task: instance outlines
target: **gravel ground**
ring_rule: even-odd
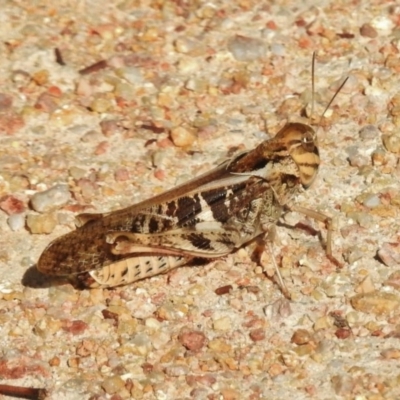
[[[400,399],[400,236],[399,232],[400,192],[400,6],[394,1],[254,1],[82,1],[38,2],[4,1],[1,8],[0,119],[0,384],[47,389],[47,399],[330,399]],[[288,213],[278,226],[274,252],[293,300],[285,300],[280,289],[252,259],[249,246],[225,258],[201,266],[177,268],[169,273],[115,289],[76,290],[72,285],[40,275],[34,266],[49,241],[74,229],[74,216],[81,212],[103,212],[125,207],[163,191],[208,170],[237,151],[251,148],[272,136],[288,121],[298,120],[311,98],[311,60],[313,51],[318,51],[316,70],[316,116],[322,111],[345,76],[350,78],[317,130],[322,164],[315,184],[296,199],[296,204],[333,216],[335,224],[333,251],[342,268],[328,260],[323,249],[324,226],[299,214]]]

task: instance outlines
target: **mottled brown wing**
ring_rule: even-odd
[[[146,233],[162,233],[178,227],[183,228],[195,227],[196,224],[209,221],[218,221],[223,223],[238,213],[242,213],[254,198],[259,197],[270,186],[260,178],[254,177],[239,176],[235,179],[240,183],[228,187],[219,185],[225,184],[227,179],[233,181],[224,165],[219,172],[220,180],[214,179],[212,185],[202,176],[199,180],[207,190],[201,191],[202,185],[194,190],[196,180],[192,181],[191,185],[186,184],[178,188],[178,194],[173,190],[132,207],[101,216],[97,215],[94,219],[87,218],[87,222],[81,227],[53,241],[43,252],[38,262],[37,267],[41,272],[52,275],[70,275],[101,268],[112,263],[133,256],[128,254],[114,254],[112,250],[114,245],[106,242],[106,235],[112,232]],[[177,249],[180,255],[185,254],[185,249]],[[186,195],[181,194],[182,187]],[[213,172],[214,178],[219,174]]]

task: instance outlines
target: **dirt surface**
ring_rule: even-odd
[[[337,399],[400,399],[399,347],[400,327],[400,163],[400,6],[390,1],[235,1],[67,1],[3,2],[0,19],[0,319],[0,384],[47,389],[47,399]],[[334,217],[333,253],[341,268],[326,257],[324,250],[325,226],[302,215],[289,213],[279,222],[273,251],[293,300],[285,300],[279,287],[251,257],[252,247],[246,247],[229,256],[200,266],[178,268],[170,273],[114,289],[77,290],[70,285],[39,274],[34,266],[43,250],[53,239],[74,229],[74,217],[81,212],[107,212],[144,200],[204,172],[233,155],[271,137],[288,121],[295,121],[311,109],[311,53],[318,52],[315,74],[315,112],[322,163],[314,185],[295,199],[294,203]],[[319,117],[346,75],[350,79],[319,124]],[[265,255],[268,273],[274,275],[269,253]]]

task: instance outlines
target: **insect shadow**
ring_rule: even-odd
[[[64,277],[51,276],[43,274],[36,268],[36,265],[31,265],[25,272],[22,278],[21,282],[23,286],[37,289],[42,288],[49,288],[55,286],[63,285],[67,283],[70,283],[68,279]]]

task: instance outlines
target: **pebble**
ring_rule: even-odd
[[[154,318],[150,317],[152,318],[147,318],[145,321],[145,326],[151,329],[156,331],[161,329],[161,323],[155,318]]]
[[[194,58],[185,58],[181,60],[180,60],[177,66],[180,73],[185,74],[189,74],[193,73],[198,70],[200,69],[199,62]]]
[[[123,167],[119,168],[114,172],[114,178],[116,181],[117,182],[124,182],[129,180],[130,178],[130,173],[128,169]]]
[[[37,215],[31,214],[27,216],[26,223],[31,233],[36,234],[48,234],[52,232],[58,223],[57,219],[54,214]]]
[[[190,331],[185,331],[179,335],[179,340],[183,346],[189,350],[196,352],[203,348],[203,347],[206,343],[207,339],[203,332],[198,331],[194,331],[188,330]]]
[[[55,111],[59,107],[55,97],[50,94],[46,92],[43,92],[38,98],[35,104],[35,108],[42,111],[47,113],[51,113]]]
[[[396,243],[383,243],[379,249],[378,248],[377,255],[378,257],[386,266],[391,267],[395,267],[399,265],[400,263],[400,244]]]
[[[89,107],[92,111],[99,113],[99,114],[108,112],[112,109],[114,104],[113,104],[112,100],[108,98],[101,95],[96,95],[96,96],[90,104]]]
[[[196,140],[196,136],[193,130],[180,126],[176,127],[171,130],[171,138],[175,146],[180,147],[186,147],[192,145],[195,140]]]
[[[73,179],[78,180],[86,176],[87,172],[85,169],[74,166],[72,166],[69,170],[69,174]]]
[[[312,336],[310,332],[308,330],[304,329],[297,329],[292,336],[291,341],[291,342],[296,344],[297,345],[301,345],[308,344],[311,340],[312,342]]]
[[[214,339],[209,342],[208,347],[209,349],[219,353],[228,353],[232,350],[232,346],[224,340],[220,338],[215,338],[217,339]]]
[[[89,200],[95,197],[95,195],[98,189],[98,185],[90,179],[86,178],[82,178],[77,181],[77,185],[80,189],[82,195],[85,200]]]
[[[214,319],[213,324],[214,329],[216,330],[223,331],[230,330],[231,328],[231,319],[228,317],[221,317],[223,318],[218,318]]]
[[[185,365],[174,364],[169,366],[165,369],[165,371],[166,375],[174,377],[182,376],[186,376],[189,372],[189,368]]]
[[[381,203],[379,196],[375,194],[368,194],[364,199],[362,203],[365,207],[372,208],[379,206]]]
[[[114,134],[121,133],[122,129],[118,120],[114,119],[110,119],[108,120],[104,120],[100,122],[100,126],[102,134],[106,137],[110,137],[114,135]]]
[[[367,275],[355,289],[356,292],[359,293],[371,293],[375,291],[375,287],[372,279],[370,275]]]
[[[352,393],[356,383],[352,377],[347,375],[343,376],[344,375],[334,375],[336,376],[332,376],[331,381],[332,387],[336,394],[337,395],[342,397],[343,396],[347,397]]]
[[[364,293],[353,296],[350,301],[354,309],[368,314],[383,315],[388,315],[393,311],[399,308],[400,304],[400,297],[394,294],[376,291],[369,293]]]
[[[378,148],[371,154],[372,164],[375,166],[381,166],[385,165],[389,163],[389,158],[390,154],[382,148]]]
[[[116,375],[105,379],[101,385],[104,390],[107,394],[113,394],[121,390],[125,385],[125,381],[119,376]]]
[[[386,349],[381,352],[381,356],[386,360],[391,359],[397,360],[400,359],[400,350],[395,348],[389,348],[391,349]]]
[[[22,200],[20,200],[17,198],[11,195],[6,195],[0,199],[0,209],[6,212],[8,215],[19,214],[25,211],[25,206]]]
[[[237,61],[253,61],[264,57],[266,53],[266,48],[265,44],[262,40],[254,38],[246,37],[241,35],[237,35],[229,40],[228,45],[228,49]]]
[[[25,213],[21,213],[17,214],[14,214],[8,217],[7,222],[8,225],[12,231],[17,231],[22,229],[25,225]]]
[[[71,321],[69,320],[65,320],[63,324],[62,329],[67,332],[71,333],[73,335],[78,335],[82,334],[89,328],[88,324],[81,320],[75,320]]]
[[[385,282],[385,285],[390,286],[398,290],[400,290],[400,271],[396,271],[391,274],[390,274],[388,278]]]
[[[390,135],[388,134],[383,135],[382,138],[383,143],[385,147],[388,151],[398,155],[400,155],[400,133],[398,132]]]
[[[360,129],[359,134],[360,138],[364,140],[372,140],[380,136],[380,132],[378,128],[374,125],[366,125]]]
[[[382,14],[382,15],[376,17],[372,19],[371,24],[372,27],[377,30],[382,32],[382,34],[390,34],[395,26],[394,21],[393,21],[387,16]]]
[[[355,262],[359,260],[364,256],[364,252],[357,246],[351,246],[345,251],[344,256],[346,261],[351,265],[355,263]]]
[[[360,31],[361,36],[366,37],[372,38],[376,38],[378,35],[378,34],[375,28],[369,24],[367,23],[366,23],[361,26]]]
[[[169,333],[165,332],[157,332],[151,336],[151,343],[153,347],[157,350],[164,348],[167,344],[167,343],[171,341],[171,336]]]
[[[53,337],[56,333],[60,331],[62,324],[61,320],[46,315],[37,322],[33,329],[33,333],[38,336],[42,338],[47,339]]]
[[[258,328],[250,331],[249,336],[251,340],[255,342],[264,340],[265,338],[265,328]]]
[[[48,212],[52,210],[60,208],[66,204],[70,201],[71,197],[68,186],[62,184],[58,184],[49,189],[45,191],[34,194],[31,199],[31,203],[32,207],[35,211],[43,213]]]

